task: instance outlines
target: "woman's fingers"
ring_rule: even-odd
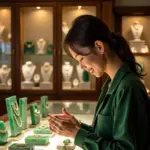
[[[62,108],[62,113],[70,116],[72,115],[68,112],[67,112],[65,108]]]

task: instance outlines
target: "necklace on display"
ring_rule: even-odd
[[[13,116],[18,127],[22,127],[22,121],[20,116],[20,112],[17,102],[16,101],[12,103],[11,106],[11,107],[13,111]]]
[[[20,116],[20,112],[17,102],[16,101],[12,103],[11,106],[13,110],[13,112],[14,112],[16,116]]]

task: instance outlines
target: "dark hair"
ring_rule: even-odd
[[[111,50],[114,50],[118,56],[123,62],[128,64],[129,67],[137,76],[143,78],[141,77],[145,75],[142,74],[142,69],[141,65],[136,62],[133,54],[126,40],[121,35],[114,33],[111,32],[105,23],[102,22],[99,18],[89,15],[83,15],[78,17],[77,17],[74,21],[71,28],[65,38],[64,43],[64,48],[66,51],[68,55],[69,53],[68,48],[66,47],[70,46],[77,54],[83,55],[87,55],[92,52],[92,48],[94,48],[94,44],[96,40],[99,40],[103,42],[107,43]],[[89,47],[91,50],[91,52],[83,53],[82,50],[77,50],[79,49],[75,48],[75,45],[78,45],[83,48],[85,47]]]

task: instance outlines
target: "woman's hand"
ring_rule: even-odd
[[[80,128],[81,126],[81,121],[77,120],[74,116],[67,112],[65,108],[62,108],[62,112],[63,114],[68,116],[68,118],[69,116],[72,122],[73,123]]]
[[[62,135],[63,136],[70,137],[74,139],[76,135],[80,128],[80,127],[75,124],[70,118],[64,119],[57,118],[56,116],[50,116],[52,115],[48,116],[51,118],[49,120],[50,130],[56,134]]]

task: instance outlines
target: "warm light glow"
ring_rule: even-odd
[[[78,6],[78,9],[81,9],[82,7],[83,6]]]
[[[36,9],[40,9],[42,7],[38,6],[37,5]]]

